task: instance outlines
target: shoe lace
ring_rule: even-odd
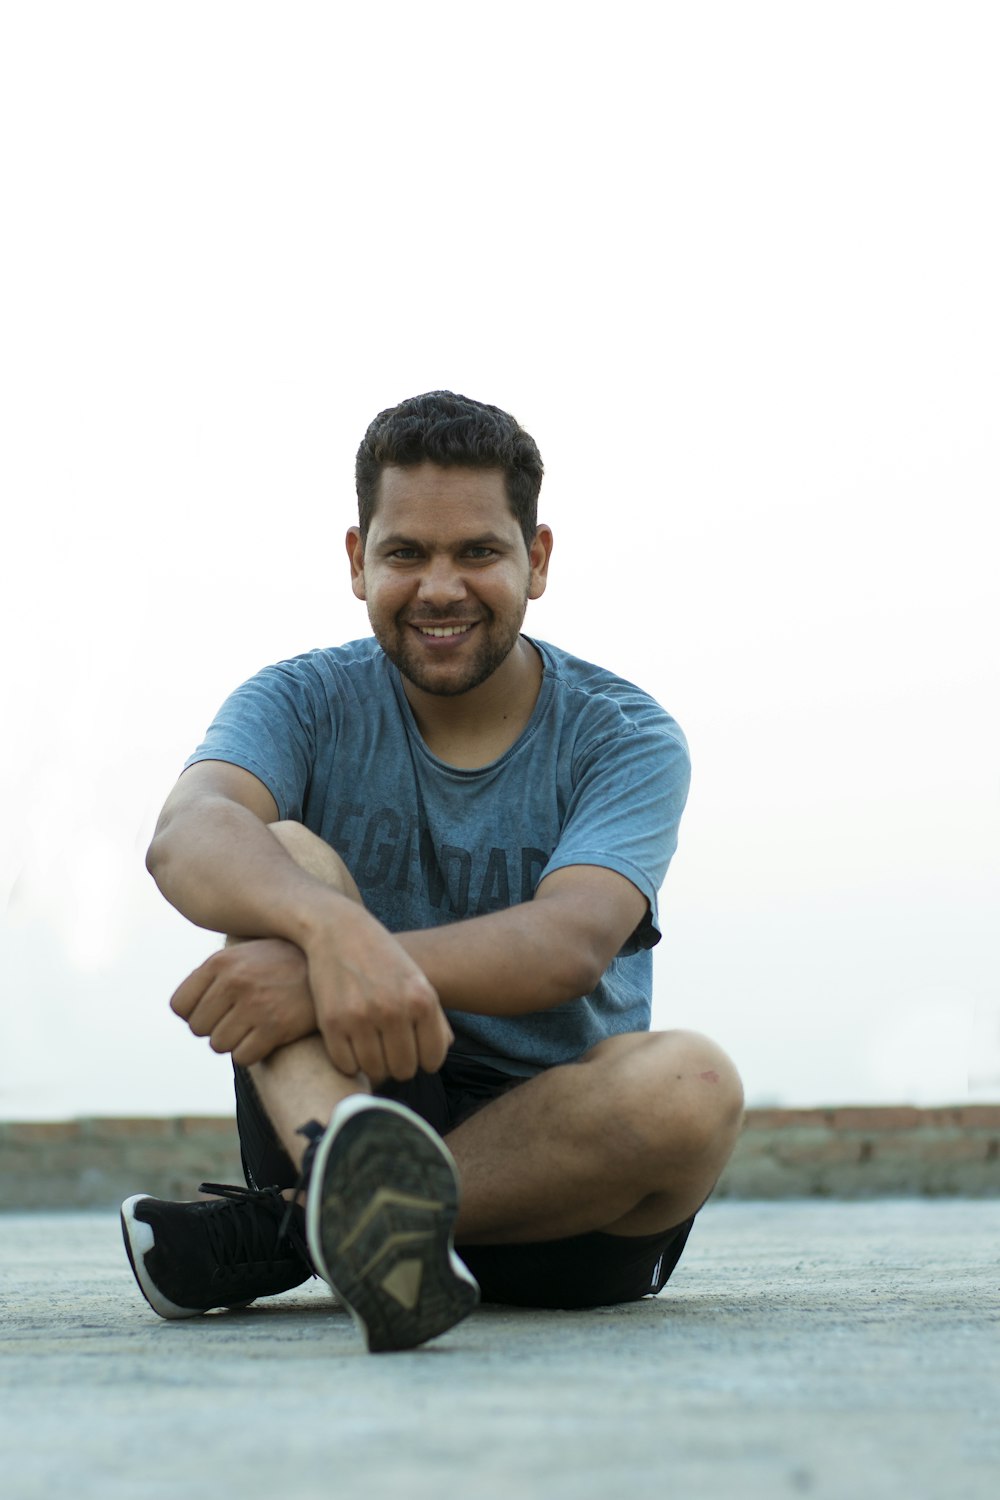
[[[279,1188],[254,1189],[208,1182],[200,1184],[199,1191],[212,1194],[232,1205],[228,1212],[205,1214],[204,1222],[212,1251],[220,1269],[232,1270],[243,1264],[265,1262],[272,1267],[282,1245],[286,1244],[311,1268],[311,1257],[294,1210],[294,1198],[286,1205]]]
[[[302,1192],[306,1189],[310,1180],[317,1147],[324,1133],[324,1127],[314,1119],[299,1127],[296,1132],[307,1139],[307,1145],[304,1152],[299,1176],[292,1195],[288,1201],[279,1231],[279,1239],[286,1233],[293,1222],[293,1208]]]

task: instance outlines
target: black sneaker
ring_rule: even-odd
[[[454,1161],[440,1137],[420,1118],[398,1102],[354,1094],[340,1103],[310,1162],[306,1217],[307,1240],[314,1266],[350,1310],[371,1352],[408,1349],[447,1331],[469,1313],[479,1301],[478,1283],[453,1250],[453,1226],[458,1206],[458,1181]]]
[[[160,1316],[169,1320],[194,1316],[216,1308],[245,1307],[258,1296],[273,1295],[299,1285],[313,1274],[303,1233],[303,1209],[296,1205],[290,1210],[276,1187],[260,1191],[205,1183],[199,1190],[223,1195],[210,1201],[170,1202],[139,1194],[127,1199],[121,1209],[122,1232],[131,1266],[143,1296]]]

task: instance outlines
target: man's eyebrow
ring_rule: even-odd
[[[508,545],[510,539],[491,532],[459,538],[452,544],[461,548],[471,547]],[[391,533],[380,539],[377,544],[378,550],[390,550],[401,547],[420,548],[426,545],[425,541],[399,533]]]
[[[378,543],[379,549],[389,548],[393,548],[401,546],[414,546],[418,545],[415,540],[411,538],[398,533],[394,533],[381,538]]]

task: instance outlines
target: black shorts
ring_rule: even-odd
[[[596,1231],[558,1240],[518,1244],[460,1246],[461,1257],[478,1280],[484,1301],[512,1305],[566,1309],[599,1306],[631,1301],[661,1291],[679,1260],[694,1221],[694,1215],[677,1226],[650,1236],[630,1237]],[[428,1122],[443,1137],[487,1102],[522,1081],[489,1067],[451,1054],[438,1074],[421,1073],[405,1083],[390,1081],[375,1090],[379,1095],[400,1101]],[[237,1122],[245,1175],[250,1187],[293,1187],[299,1175],[277,1137],[247,1072],[235,1068]]]

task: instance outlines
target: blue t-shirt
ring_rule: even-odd
[[[455,768],[432,755],[419,732],[397,671],[372,637],[339,647],[316,650],[264,669],[229,696],[188,764],[213,759],[235,764],[254,774],[273,795],[281,818],[301,821],[342,856],[371,912],[391,931],[421,930],[530,901],[542,877],[568,865],[598,865],[628,878],[649,901],[649,911],[590,994],[538,1012],[507,1018],[448,1011],[458,1050],[510,1073],[525,1074],[575,1058],[608,1035],[649,1029],[653,946],[659,939],[657,893],[674,850],[690,777],[686,743],[678,724],[649,696],[627,681],[543,642],[533,642],[544,663],[543,681],[531,718],[519,738],[499,759],[476,769]]]

